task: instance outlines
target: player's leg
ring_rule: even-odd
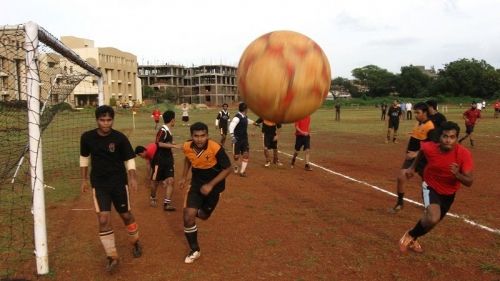
[[[176,209],[172,204],[172,199],[171,201],[173,190],[174,184],[174,180],[173,175],[172,175],[165,180],[165,187],[166,185],[165,192],[165,196],[164,200],[163,205],[165,211],[175,211]]]
[[[393,124],[393,137],[392,139],[393,143],[398,143],[397,137],[398,137],[399,121],[399,120]]]
[[[304,144],[305,160],[305,170],[308,171],[312,171],[312,169],[310,165],[310,137],[309,135],[305,137]]]
[[[393,134],[393,124],[389,118],[388,124],[388,128],[387,130],[386,141],[384,142],[388,143],[390,142],[392,134]]]
[[[132,253],[135,258],[141,257],[142,253],[142,247],[139,241],[139,233],[138,226],[132,213],[130,207],[130,200],[128,186],[122,187],[117,187],[113,189],[112,199],[114,207],[119,214],[123,222],[126,227],[129,240],[132,246]]]
[[[157,199],[156,197],[158,186],[162,184],[162,182],[158,182],[158,181],[153,180],[151,181],[152,183],[150,193],[150,206],[152,207],[156,207],[157,205]]]
[[[470,136],[471,133],[472,135],[473,127],[474,126],[466,125],[466,133],[464,137],[463,135],[463,137],[459,139],[459,143],[461,143]]]
[[[404,204],[405,184],[406,184],[408,180],[405,173],[406,169],[410,167],[413,162],[413,158],[409,159],[405,159],[403,163],[397,178],[396,191],[397,189],[397,201],[395,206],[393,207],[393,211],[397,212],[403,209]]]
[[[199,187],[195,187],[191,186],[186,196],[187,196],[186,201],[185,199],[186,205],[183,211],[183,217],[184,233],[189,246],[190,250],[188,254],[185,259],[185,263],[193,263],[196,259],[200,257],[200,248],[198,242],[197,235],[198,231],[196,223],[196,218],[198,211],[202,205],[203,201],[203,195],[199,191]]]
[[[263,146],[265,159],[266,163],[265,162],[265,167],[269,167],[271,163],[269,150],[271,145],[269,135],[263,134]]]
[[[104,249],[107,257],[107,261],[106,270],[110,272],[113,271],[118,264],[118,256],[115,241],[114,231],[113,231],[110,220],[110,214],[112,201],[111,196],[111,188],[92,188],[94,204],[96,211],[99,229],[99,238]]]
[[[294,168],[295,164],[296,158],[297,157],[300,150],[304,145],[303,136],[296,136],[296,139],[294,149],[295,149],[294,153],[292,157],[291,164],[291,168]]]
[[[234,165],[233,170],[235,174],[238,174],[240,169],[240,166],[239,161],[241,157],[242,151],[241,153],[240,142],[237,141],[236,143],[233,143],[233,160],[234,158],[233,165]]]
[[[242,153],[241,162],[241,166],[239,174],[242,177],[246,177],[246,172],[245,172],[248,165],[249,159],[249,147],[248,140],[242,140],[240,145],[241,145],[240,149]]]

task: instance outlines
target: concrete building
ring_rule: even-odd
[[[109,104],[112,98],[116,99],[119,103],[124,103],[132,101],[137,102],[142,102],[141,82],[137,75],[137,59],[135,55],[110,47],[101,48],[95,47],[93,40],[85,39],[72,36],[61,36],[61,42],[70,48],[81,57],[89,63],[97,67],[104,75],[104,103]],[[94,105],[97,104],[97,79],[89,77],[76,88],[71,97],[76,106]],[[64,67],[68,67],[63,63]]]
[[[236,74],[237,68],[232,66],[222,65],[205,65],[194,67],[187,67],[176,65],[167,65],[140,65],[138,69],[139,76],[143,86],[149,86],[160,92],[169,91],[176,95],[176,99],[177,103],[203,103],[209,105],[220,105],[224,103],[233,103],[239,101],[237,87]]]

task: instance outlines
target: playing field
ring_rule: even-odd
[[[314,164],[312,173],[305,171],[300,160],[292,170],[289,165],[294,142],[293,125],[284,125],[279,138],[280,159],[285,166],[265,168],[259,128],[250,126],[250,160],[246,178],[232,175],[228,178],[226,190],[213,216],[207,221],[197,221],[202,257],[192,265],[182,262],[188,250],[183,231],[182,214],[184,191],[175,187],[173,198],[177,211],[170,213],[149,206],[144,160],[137,158],[140,189],[131,195],[132,209],[139,225],[145,254],[139,259],[132,258],[125,228],[115,213],[113,223],[121,263],[118,271],[111,276],[104,272],[105,256],[98,238],[98,229],[90,193],[79,195],[78,181],[60,179],[53,185],[55,190],[47,189],[50,273],[41,280],[500,280],[500,172],[500,119],[493,119],[491,110],[482,113],[484,117],[476,127],[476,146],[472,149],[475,165],[473,186],[459,191],[450,212],[460,218],[447,217],[430,233],[419,240],[424,248],[424,254],[399,254],[398,240],[406,230],[412,228],[422,214],[422,207],[407,202],[403,211],[396,214],[387,211],[395,204],[395,198],[379,189],[395,192],[396,177],[401,165],[410,131],[415,121],[401,120],[399,144],[384,144],[386,125],[380,118],[380,111],[375,108],[345,108],[341,111],[341,122],[334,121],[334,111],[322,108],[312,116],[311,160]],[[155,133],[149,109],[135,114],[135,130],[133,128],[131,111],[119,111],[114,126],[128,135],[133,145],[145,145],[154,140]],[[202,121],[209,125],[211,138],[219,140],[213,127],[217,109],[190,111],[191,122]],[[189,138],[189,128],[182,126],[178,110],[178,120],[173,132],[175,142],[180,143]],[[420,202],[420,178],[414,177],[407,188],[407,198]],[[463,126],[460,114],[464,109],[450,107],[447,117]],[[180,151],[175,151],[177,177],[181,175],[183,157]],[[65,155],[76,160],[79,155]],[[477,225],[465,223],[464,217]],[[236,109],[230,108],[231,116]],[[230,152],[228,139],[226,147]]]

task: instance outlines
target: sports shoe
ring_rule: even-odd
[[[150,206],[152,207],[156,207],[157,205],[157,199],[152,197],[150,197]]]
[[[239,171],[239,167],[238,166],[234,166],[233,168],[233,172],[236,174],[238,174]]]
[[[423,253],[423,249],[417,240],[413,240],[411,244],[410,242],[409,249],[417,253]]]
[[[271,164],[270,160],[269,162],[268,160],[264,166],[267,167],[269,167]]]
[[[392,209],[393,212],[398,212],[402,210],[403,208],[403,203],[397,202],[395,206]]]
[[[175,211],[176,209],[171,203],[168,203],[164,204],[164,211]]]
[[[197,251],[191,250],[188,255],[187,255],[185,259],[185,263],[190,264],[192,263],[201,256],[201,252],[199,251]]]
[[[306,164],[305,166],[305,170],[308,171],[312,171],[312,169],[309,164]]]
[[[239,173],[239,176],[242,177],[247,177],[247,176],[246,172],[242,172],[244,173]]]
[[[112,257],[108,256],[107,259],[106,271],[111,273],[112,272],[116,269],[119,263],[119,259],[116,257]]]
[[[275,164],[278,166],[283,166],[283,165],[279,160],[274,163]]]
[[[414,242],[414,238],[409,235],[408,230],[402,237],[399,241],[399,246],[401,254],[402,253],[406,253],[407,251],[413,243]]]
[[[138,258],[142,256],[142,247],[139,241],[136,241],[133,246],[132,253],[134,258]]]
[[[394,145],[395,144],[398,144],[400,142],[397,140],[393,140]]]

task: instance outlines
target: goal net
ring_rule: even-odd
[[[90,109],[77,109],[75,105],[91,107],[102,103],[102,75],[98,69],[85,61],[45,30],[34,23],[30,22],[25,24],[13,26],[0,26],[0,224],[2,228],[0,232],[0,278],[17,278],[26,274],[33,274],[35,265],[38,274],[48,274],[48,250],[45,207],[45,191],[50,192],[51,197],[46,200],[57,202],[57,197],[71,190],[79,190],[74,184],[79,175],[78,164],[79,135],[96,124]]]

